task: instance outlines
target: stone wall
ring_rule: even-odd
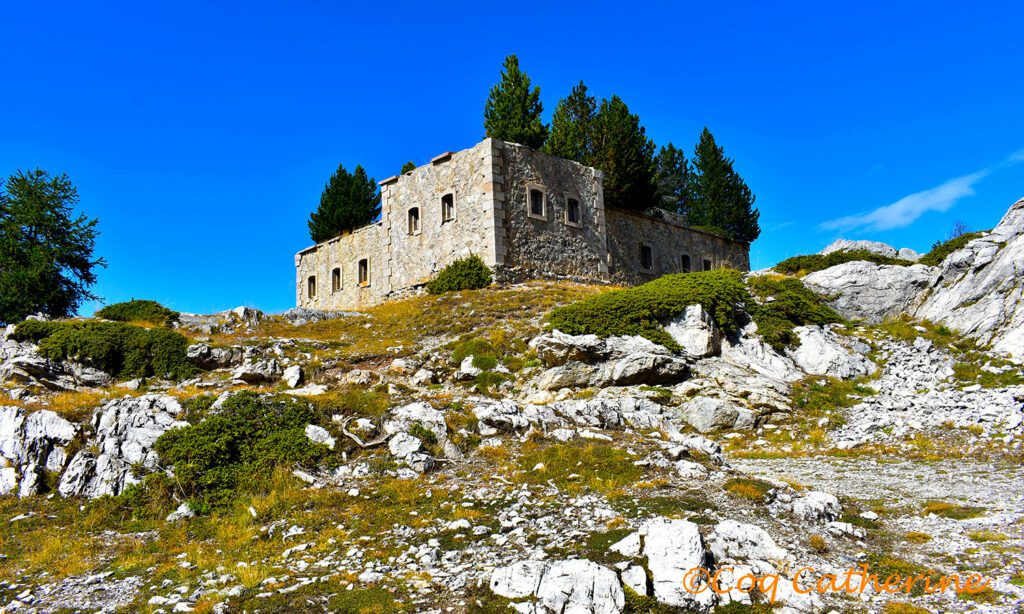
[[[296,254],[296,271],[297,306],[329,310],[364,308],[383,302],[391,292],[390,265],[384,242],[386,236],[383,224],[378,223],[357,230],[349,234],[317,245]],[[358,278],[358,262],[364,259],[368,261],[368,283],[360,284]],[[341,286],[336,292],[332,288],[332,271],[340,269]],[[315,296],[309,297],[308,279],[315,278],[316,288]]]
[[[730,267],[745,271],[749,270],[749,257],[747,245],[704,232],[684,227],[678,216],[658,211],[658,216],[609,209],[607,213],[610,276],[613,281],[632,284],[643,283],[659,276],[683,271],[683,255],[689,256],[692,271],[704,270],[705,261],[713,268]],[[651,267],[644,269],[641,254],[642,246],[650,247]]]
[[[390,252],[391,290],[397,290],[425,283],[446,265],[456,259],[476,254],[492,267],[496,262],[495,247],[494,198],[492,176],[491,140],[486,140],[473,148],[450,154],[444,154],[404,175],[382,182],[382,214]],[[450,220],[443,222],[442,197],[452,195],[454,214]],[[410,233],[409,213],[414,207],[419,213],[419,232]]]
[[[501,224],[497,232],[498,259],[506,268],[527,271],[535,276],[546,275],[602,278],[607,276],[605,216],[601,173],[595,169],[511,143],[497,143],[494,166],[498,171],[495,175],[497,217]],[[539,218],[530,215],[528,198],[530,189],[539,189],[545,194],[545,214]],[[581,217],[578,224],[569,223],[566,216],[568,198],[578,199]]]

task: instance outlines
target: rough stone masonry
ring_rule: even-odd
[[[451,261],[474,254],[493,268],[499,281],[537,277],[574,277],[640,284],[663,274],[726,267],[749,270],[749,245],[683,226],[681,218],[669,213],[644,214],[605,208],[601,171],[512,143],[487,138],[472,148],[438,155],[428,164],[381,182],[382,214],[378,222],[303,250],[295,255],[297,306],[321,309],[349,309],[375,305],[422,285]]]

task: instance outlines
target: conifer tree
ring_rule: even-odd
[[[588,165],[593,149],[593,132],[597,106],[595,98],[589,95],[586,85],[581,81],[571,91],[567,97],[559,101],[553,114],[550,133],[544,147],[544,151],[553,155],[572,160]]]
[[[55,318],[74,315],[82,301],[98,299],[89,289],[98,281],[94,268],[107,266],[103,259],[93,257],[98,221],[74,212],[79,200],[77,190],[66,174],[54,176],[40,169],[26,172],[19,171],[4,181],[0,178],[0,325],[18,322],[38,311]]]
[[[407,161],[409,162],[404,163],[400,170],[400,174],[404,174],[413,170],[416,168],[416,164],[411,161]]]
[[[594,122],[593,141],[593,153],[589,162],[604,173],[603,182],[605,203],[608,207],[632,210],[644,210],[655,205],[657,192],[655,179],[654,144],[646,135],[637,115],[631,113],[625,103],[617,96],[602,101]]]
[[[380,214],[380,198],[375,180],[369,177],[361,166],[356,166],[354,173],[350,173],[340,164],[337,171],[331,176],[322,193],[319,206],[311,215],[308,223],[311,239],[318,244],[341,234],[369,224]]]
[[[530,77],[520,70],[517,55],[508,55],[505,60],[500,83],[492,87],[484,108],[484,119],[485,137],[493,138],[516,143],[536,149],[541,148],[547,138],[548,128],[541,121],[543,106],[540,100],[540,87],[531,87]]]
[[[693,226],[704,226],[721,229],[738,241],[751,242],[759,236],[760,230],[758,222],[759,211],[753,207],[755,197],[744,181],[734,169],[732,160],[725,156],[723,148],[717,145],[711,132],[705,127],[695,148],[690,179],[692,203],[686,210],[687,223]]]
[[[691,168],[683,150],[676,147],[671,143],[661,148],[656,158],[656,173],[659,199],[658,206],[665,210],[685,216],[693,196],[690,194],[691,182]]]

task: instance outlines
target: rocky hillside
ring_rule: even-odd
[[[632,290],[549,281],[411,299],[359,312],[263,314],[244,307],[224,314],[131,316],[125,321],[25,322],[0,333],[0,603],[5,611],[248,612],[887,612],[1014,612],[1024,597],[1024,472],[1021,468],[1024,394],[1018,347],[1023,204],[1018,202],[998,227],[954,250],[937,266],[912,263],[918,255],[875,244],[843,244],[775,271],[742,276],[729,270],[670,276]],[[990,586],[975,593],[925,592],[925,584],[951,573],[984,575]],[[887,592],[856,573],[858,564],[880,577],[916,577],[906,591]],[[748,573],[763,579],[757,591],[736,588]]]

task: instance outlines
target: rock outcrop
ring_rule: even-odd
[[[159,470],[158,458],[153,449],[154,442],[167,430],[189,424],[176,419],[182,408],[174,397],[150,394],[138,397],[127,397],[109,402],[95,412],[91,425],[94,433],[86,448],[76,454],[64,472],[59,485],[59,491],[63,496],[82,495],[92,498],[119,494],[128,486],[141,480],[133,471],[133,465],[149,470]]]
[[[993,350],[1010,354],[1019,359],[1024,359],[1024,199],[1016,202],[992,231],[971,241],[963,248],[949,255],[942,264],[935,282],[922,297],[919,303],[911,312],[914,316],[944,324],[984,344],[990,345]]]
[[[0,407],[0,486],[0,494],[10,494],[16,490],[21,497],[37,494],[42,483],[44,471],[59,473],[67,463],[67,448],[79,431],[79,427],[50,410],[42,410],[31,413],[17,407]]]
[[[933,283],[936,273],[934,268],[919,264],[910,266],[880,265],[864,261],[853,261],[812,273],[803,279],[804,285],[815,292],[830,298],[829,304],[845,317],[860,319],[876,323],[909,311],[919,294]]]

